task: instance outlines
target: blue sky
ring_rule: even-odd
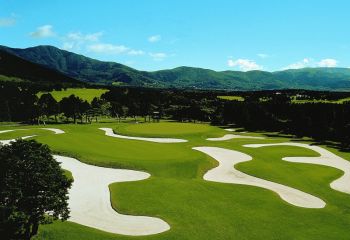
[[[273,71],[289,68],[314,67],[350,67],[350,33],[349,29],[350,17],[350,0],[307,0],[303,1],[279,0],[139,0],[52,0],[48,1],[38,0],[0,0],[0,45],[23,48],[39,45],[51,45],[97,59],[118,62],[142,70],[155,70],[186,66],[208,68],[216,70],[249,70],[258,69]]]

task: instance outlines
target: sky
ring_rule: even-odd
[[[350,17],[350,0],[307,0],[303,1],[291,0],[64,0],[0,0],[0,45],[18,48],[25,48],[40,45],[50,45],[100,60],[118,62],[140,70],[147,70],[151,71],[186,66],[206,68],[219,71],[228,70],[239,70],[244,71],[255,70],[276,71],[292,68],[315,67],[350,67],[350,33],[349,29]]]

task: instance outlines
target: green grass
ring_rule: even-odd
[[[299,100],[294,98],[296,97],[293,97],[291,102],[296,104],[311,103],[327,103],[340,104],[344,104],[342,103],[350,101],[350,97],[336,100],[324,100],[320,99],[304,100]]]
[[[207,136],[212,133],[214,134],[218,132],[218,128],[203,124],[182,123],[172,122],[161,122],[159,123],[146,123],[118,125],[115,130],[118,133],[131,136],[154,137],[179,137],[183,136],[184,137],[188,136],[191,137],[201,135]]]
[[[73,94],[76,96],[80,97],[82,99],[87,101],[91,103],[91,102],[95,97],[99,97],[104,93],[108,91],[109,90],[103,89],[98,89],[78,88],[67,88],[66,90],[60,91],[54,91],[50,92],[55,99],[56,101],[60,101],[62,98],[67,97],[68,97]],[[38,97],[47,92],[41,92],[37,94],[39,96]]]
[[[219,99],[227,100],[232,101],[244,101],[245,99],[243,97],[239,96],[218,96]]]
[[[0,82],[28,82],[28,80],[20,79],[22,78],[13,77],[2,75],[0,73]]]
[[[40,131],[40,136],[35,138],[39,141],[48,144],[56,152],[75,157],[85,162],[102,166],[143,170],[149,172],[153,177],[143,181],[110,184],[112,206],[120,212],[126,214],[143,215],[160,217],[170,224],[172,230],[156,235],[141,237],[133,237],[111,234],[69,222],[58,222],[40,227],[40,234],[35,238],[52,240],[99,239],[106,240],[115,239],[190,240],[229,240],[233,239],[246,240],[264,239],[275,240],[314,240],[325,239],[329,240],[350,239],[350,195],[334,191],[329,187],[329,183],[343,173],[330,167],[285,162],[280,159],[287,156],[317,156],[313,151],[297,147],[283,146],[252,149],[241,146],[250,143],[268,143],[289,141],[290,139],[277,137],[264,140],[252,139],[235,139],[223,142],[209,142],[204,139],[208,137],[218,137],[228,133],[221,129],[203,124],[162,123],[130,124],[109,123],[86,125],[61,125],[55,126],[66,131],[66,134],[57,135]],[[256,187],[209,182],[202,179],[204,173],[218,164],[206,155],[190,149],[195,146],[214,146],[237,150],[253,156],[253,160],[238,165],[238,169],[252,175],[290,186],[315,195],[328,203],[325,209],[306,209],[293,206],[282,200],[273,192]],[[191,140],[187,143],[171,144],[161,144],[120,139],[105,136],[99,127],[110,127],[127,135],[180,137]],[[330,150],[350,160],[350,153],[340,153],[334,149]],[[10,133],[3,133],[0,137],[8,137]],[[1,130],[10,127],[0,126]],[[27,135],[22,130],[19,134]]]

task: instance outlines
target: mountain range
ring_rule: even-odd
[[[67,51],[51,46],[40,46],[22,49],[0,46],[0,75],[11,77],[21,77],[31,80],[36,80],[40,79],[39,69],[43,72],[50,72],[54,77],[46,78],[43,75],[41,81],[64,81],[73,82],[77,80],[82,82],[103,85],[124,85],[146,87],[175,88],[241,90],[299,89],[316,90],[346,91],[350,89],[350,69],[346,68],[312,68],[294,69],[274,72],[258,71],[250,71],[246,72],[236,71],[215,71],[207,69],[190,67],[180,67],[172,69],[149,72],[145,71],[140,71],[130,67],[114,62],[104,62]],[[28,72],[28,69],[37,70]]]

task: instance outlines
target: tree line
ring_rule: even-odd
[[[292,134],[302,137],[307,136],[319,140],[330,140],[339,142],[346,148],[350,148],[350,103],[334,104],[317,102],[313,103],[293,104],[291,100],[292,96],[307,99],[326,99],[330,100],[349,97],[350,93],[342,92],[320,92],[300,90],[241,92],[229,93],[221,91],[188,90],[178,89],[164,89],[121,87],[110,87],[109,91],[103,94],[100,98],[96,98],[90,103],[74,95],[64,98],[58,102],[48,93],[37,97],[38,89],[27,87],[11,85],[0,85],[0,121],[23,121],[28,123],[39,124],[45,123],[50,117],[55,122],[61,121],[79,123],[90,123],[100,116],[108,116],[120,119],[128,117],[143,117],[146,121],[150,121],[152,115],[155,111],[163,118],[171,119],[179,121],[204,122],[209,122],[216,125],[233,124],[251,130],[274,131]],[[219,99],[219,95],[232,94],[243,97],[246,101],[234,101]]]

